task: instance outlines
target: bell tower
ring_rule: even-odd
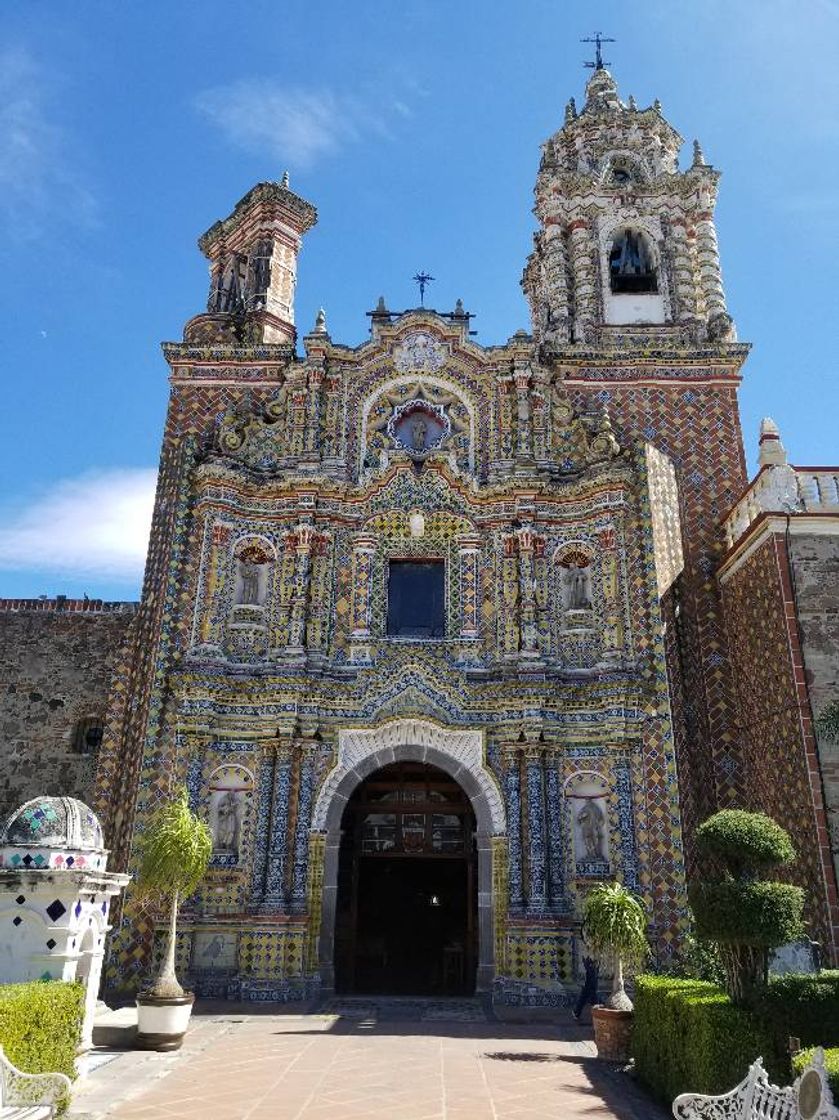
[[[258,183],[238,202],[229,217],[216,222],[199,238],[198,246],[210,262],[211,281],[206,316],[200,316],[187,327],[186,338],[224,332],[231,327],[242,341],[270,343],[294,343],[296,336],[294,321],[294,295],[296,284],[297,262],[303,236],[317,221],[315,207],[290,190],[287,171],[280,182]]]
[[[687,831],[717,807],[747,803],[748,785],[715,574],[726,546],[719,523],[747,483],[737,399],[741,368],[750,346],[738,342],[723,288],[714,217],[720,173],[707,163],[698,142],[685,171],[678,165],[683,139],[663,116],[659,101],[641,109],[632,97],[621,100],[614,77],[604,67],[599,53],[580,110],[569,100],[563,126],[544,143],[535,189],[536,234],[521,283],[531,306],[534,347],[549,378],[561,380],[574,406],[584,413],[606,410],[617,431],[637,445],[647,445],[654,522],[679,540],[679,567],[660,594],[668,647],[666,671],[673,710],[683,815]]]
[[[734,328],[726,308],[713,215],[720,175],[705,160],[698,143],[694,144],[692,165],[680,172],[677,161],[682,138],[662,116],[659,101],[642,110],[631,99],[621,102],[613,76],[603,67],[596,68],[587,85],[585,106],[578,113],[573,98],[566,107],[564,126],[544,144],[535,192],[535,212],[540,227],[522,281],[531,309],[535,339],[547,345],[598,344],[626,325],[678,326],[693,342],[734,339]]]

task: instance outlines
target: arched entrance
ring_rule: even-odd
[[[323,991],[335,989],[335,923],[337,904],[339,855],[344,811],[356,788],[373,773],[397,761],[425,762],[443,771],[459,785],[468,798],[476,819],[478,960],[476,978],[476,992],[489,992],[495,975],[494,950],[492,838],[506,836],[505,810],[496,781],[484,764],[484,744],[482,731],[446,728],[423,718],[396,718],[375,727],[340,729],[336,763],[321,785],[312,813],[312,835],[323,839],[321,905],[318,939],[318,965]]]
[[[344,809],[339,854],[335,933],[335,964],[336,990],[346,992],[454,995],[474,992],[477,961],[477,851],[475,841],[475,817],[469,799],[456,781],[439,768],[422,762],[408,761],[391,764],[374,772],[358,786]]]

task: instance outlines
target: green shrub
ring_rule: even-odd
[[[765,871],[790,862],[795,858],[795,852],[787,832],[766,814],[731,809],[717,812],[698,827],[695,836],[696,851],[701,855],[710,857],[723,863],[734,878]]]
[[[689,896],[698,936],[716,941],[726,977],[726,989],[737,1003],[747,1003],[765,980],[769,950],[799,937],[803,931],[802,920],[804,893],[801,888],[788,884],[760,879],[761,873],[792,860],[796,854],[786,831],[765,814],[723,809],[698,826],[695,847],[712,875],[689,886]]]
[[[81,1037],[84,996],[84,988],[81,984],[50,981],[0,985],[0,1041],[10,1061],[24,1072],[31,1073],[61,1072],[72,1078],[76,1076],[74,1061]]]
[[[632,1048],[637,1076],[657,1098],[669,1103],[681,1092],[726,1093],[743,1079],[751,1062],[761,1055],[773,1080],[783,1079],[789,1067],[776,1057],[771,1032],[748,1009],[735,1005],[724,991],[712,984],[696,980],[684,980],[661,976],[642,975],[636,978],[635,1017]]]
[[[839,1048],[833,1048],[824,1050],[825,1066],[831,1092],[835,1103],[839,1102]],[[813,1048],[799,1052],[793,1059],[793,1070],[795,1077],[799,1076],[812,1060],[813,1056]]]
[[[756,993],[752,1006],[756,1015],[770,1025],[776,1040],[776,1048],[780,1054],[786,1051],[789,1036],[797,1037],[803,1046],[839,1046],[839,970],[826,970],[816,974],[789,974],[771,978],[768,987]]]
[[[722,987],[726,983],[725,972],[720,959],[718,946],[714,941],[698,937],[690,933],[685,937],[681,950],[676,958],[670,975],[683,979],[691,979],[707,981]]]
[[[720,943],[743,943],[747,936],[749,945],[762,948],[774,948],[794,940],[800,936],[803,898],[801,888],[785,883],[759,880],[749,882],[724,880],[717,882],[703,882],[690,885],[690,897],[699,936]]]

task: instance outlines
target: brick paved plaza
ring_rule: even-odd
[[[118,1117],[122,1120],[389,1120],[537,1120],[572,1117],[658,1120],[665,1115],[642,1094],[630,1077],[597,1060],[589,1026],[576,1026],[569,1015],[567,1024],[518,1025],[488,1022],[477,1004],[469,1001],[413,1006],[404,1001],[369,1003],[359,1000],[328,1006],[319,1013],[236,1010],[209,1005],[198,1009],[182,1051],[170,1055],[97,1049],[90,1077],[76,1090],[71,1118]]]

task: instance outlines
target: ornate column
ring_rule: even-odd
[[[686,219],[676,216],[671,223],[673,268],[674,272],[675,303],[676,318],[683,323],[691,323],[697,319],[696,283],[692,247],[688,234]]]
[[[316,534],[314,528],[308,524],[299,524],[295,531],[295,553],[294,586],[290,608],[288,643],[288,652],[295,655],[302,655],[305,651],[306,619],[309,595],[312,544]]]
[[[344,450],[342,439],[343,429],[342,422],[342,404],[343,400],[342,385],[342,377],[340,371],[333,370],[330,365],[325,375],[324,384],[325,401],[322,449],[323,461],[337,460],[343,456]]]
[[[532,450],[534,458],[539,462],[549,458],[548,431],[548,410],[549,388],[547,371],[542,367],[538,366],[532,369],[532,427],[533,443]]]
[[[497,458],[502,461],[512,461],[514,452],[513,445],[513,429],[512,394],[513,384],[511,376],[501,376],[497,380],[498,437]]]
[[[319,533],[313,539],[311,553],[310,584],[305,643],[309,658],[322,655],[326,625],[325,613],[329,599],[327,578],[329,569],[329,550],[330,538],[325,534]]]
[[[547,291],[549,292],[549,320],[546,326],[546,335],[549,340],[562,344],[570,340],[571,320],[568,287],[568,258],[563,227],[554,220],[547,219],[545,224],[544,273]]]
[[[220,650],[223,636],[223,620],[219,615],[219,606],[225,583],[227,554],[233,527],[228,524],[217,522],[211,524],[208,520],[204,535],[204,562],[201,591],[196,607],[196,615],[193,632],[193,646],[209,652]]]
[[[289,416],[290,420],[289,447],[289,454],[296,457],[303,455],[305,448],[306,420],[308,397],[308,389],[305,373],[297,372],[288,378],[287,383],[289,390]]]
[[[543,913],[547,905],[545,803],[542,778],[542,751],[536,744],[528,744],[525,750],[527,845],[528,866],[527,907],[531,913]]]
[[[516,744],[504,744],[501,749],[501,756],[503,768],[503,789],[507,822],[508,844],[508,893],[509,905],[512,910],[521,910],[524,904],[522,872],[522,814],[520,764],[521,752]]]
[[[569,227],[569,250],[574,286],[574,337],[577,342],[584,341],[595,318],[596,296],[595,288],[596,280],[596,272],[593,257],[592,234],[589,222],[581,218],[572,222]]]
[[[297,744],[300,771],[297,786],[297,821],[294,828],[294,862],[291,873],[291,911],[299,914],[306,909],[306,879],[309,863],[309,828],[312,822],[312,796],[315,780],[315,745],[305,741]]]
[[[521,633],[520,654],[525,660],[532,660],[539,657],[538,637],[536,623],[535,577],[534,558],[536,536],[531,526],[525,526],[517,531],[519,568],[519,609]]]
[[[623,627],[621,597],[619,593],[617,535],[614,526],[600,532],[601,564],[601,580],[604,608],[603,641],[603,660],[607,662],[620,661],[623,653]]]
[[[270,840],[271,808],[273,793],[277,740],[271,740],[263,743],[258,772],[257,789],[256,821],[254,835],[249,910],[254,911],[258,910],[265,894],[268,850]]]
[[[546,752],[544,763],[547,840],[546,845],[548,872],[548,899],[550,908],[564,913],[569,907],[566,889],[566,856],[563,832],[563,804],[559,770],[559,757],[555,751]]]
[[[458,545],[460,585],[460,639],[477,639],[479,632],[479,596],[478,561],[481,544],[481,537],[477,535],[470,535],[459,538]]]
[[[311,367],[308,372],[308,394],[309,406],[307,410],[307,422],[305,440],[305,450],[308,455],[316,455],[321,447],[322,390],[324,378],[324,372],[322,363]]]
[[[726,304],[722,280],[717,235],[711,211],[707,210],[698,215],[696,225],[696,249],[699,274],[699,282],[705,306],[705,312],[709,325],[716,317],[727,314]]]
[[[286,908],[287,891],[286,883],[289,861],[288,815],[290,796],[293,753],[291,743],[287,740],[277,740],[275,747],[275,756],[272,781],[270,821],[263,894],[259,906],[261,912],[270,913],[283,912]]]
[[[531,373],[529,361],[517,359],[514,364],[513,377],[516,399],[516,454],[518,458],[526,460],[532,459],[532,414],[530,398],[530,379]]]
[[[372,592],[373,560],[376,548],[376,538],[368,534],[358,534],[353,541],[352,570],[352,624],[350,660],[354,662],[370,662],[369,642],[371,637],[370,625]]]
[[[518,655],[520,634],[518,614],[519,596],[519,587],[517,541],[515,533],[502,537],[502,555],[500,560],[501,598],[504,608],[498,621],[499,633],[499,646],[503,656],[510,658]]]

